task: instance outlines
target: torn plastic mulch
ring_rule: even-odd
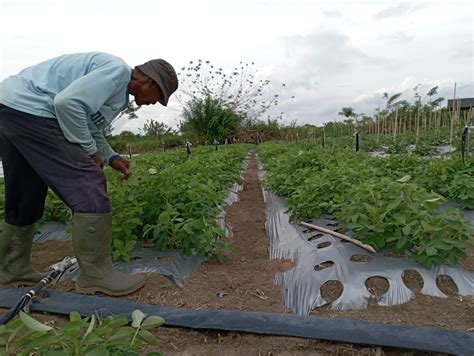
[[[372,254],[357,246],[334,237],[314,230],[308,230],[290,222],[285,205],[285,200],[262,188],[266,205],[266,229],[270,242],[270,259],[290,259],[294,261],[295,267],[286,272],[277,275],[274,280],[282,289],[285,305],[297,314],[309,314],[314,309],[330,303],[333,310],[364,309],[373,296],[364,285],[367,279],[373,277],[381,277],[387,279],[389,287],[386,293],[376,297],[379,305],[392,305],[403,304],[416,296],[405,284],[402,277],[405,271],[413,270],[419,273],[423,280],[423,287],[420,293],[438,297],[447,297],[436,285],[437,276],[444,275],[451,277],[458,289],[458,293],[463,296],[474,295],[474,273],[460,268],[444,265],[436,266],[429,270],[409,258],[396,258],[386,256],[382,253]],[[332,302],[324,299],[320,288],[328,281],[338,281],[342,286],[342,294]],[[310,223],[333,230],[337,225],[337,221],[323,217],[314,219]],[[262,170],[259,176],[263,178],[265,174]],[[466,212],[466,216],[471,219],[470,212]]]

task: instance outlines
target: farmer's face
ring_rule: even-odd
[[[146,78],[141,84],[137,86],[137,90],[134,94],[136,104],[140,106],[141,105],[146,105],[155,104],[163,95],[158,85],[150,78]]]

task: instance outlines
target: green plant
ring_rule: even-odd
[[[136,310],[132,313],[132,323],[129,327],[127,317],[120,315],[110,316],[102,319],[94,315],[83,319],[77,312],[70,313],[68,322],[57,328],[42,323],[21,311],[19,317],[5,325],[0,325],[0,349],[0,355],[64,355],[79,356],[86,355],[138,355],[141,349],[147,344],[156,345],[157,339],[149,330],[164,324],[164,319],[153,315],[146,318],[142,311]],[[147,355],[160,355],[154,352]]]
[[[215,140],[222,143],[227,138],[235,133],[241,119],[241,116],[226,106],[222,100],[212,98],[209,94],[202,98],[194,98],[186,103],[183,108],[183,115],[184,121],[182,125],[181,130],[185,132],[191,132],[199,136],[201,142],[212,142]]]
[[[421,157],[417,155],[393,155],[387,158],[373,158],[362,152],[357,153],[352,150],[336,148],[322,150],[315,145],[306,144],[292,145],[278,145],[266,143],[259,146],[260,155],[264,160],[267,172],[265,185],[276,193],[286,197],[291,219],[304,219],[329,214],[337,218],[344,227],[352,230],[356,238],[370,244],[378,250],[385,249],[409,255],[426,267],[444,263],[454,264],[464,253],[473,230],[458,209],[441,209],[441,205],[449,199],[454,200],[464,207],[470,207],[473,202],[474,172],[473,160],[467,160],[465,165],[459,160]]]
[[[434,264],[448,263],[453,264],[461,257],[465,255],[464,251],[469,245],[468,240],[472,231],[469,224],[458,210],[450,209],[439,212],[440,205],[446,200],[437,194],[429,193],[418,185],[409,183],[409,175],[396,182],[387,178],[369,180],[348,190],[349,199],[342,204],[339,211],[335,212],[335,216],[343,222],[345,226],[354,232],[355,237],[373,246],[376,250],[387,249],[399,253],[408,253],[424,266],[429,268]]]

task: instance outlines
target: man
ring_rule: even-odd
[[[101,132],[128,105],[129,93],[138,105],[147,105],[159,102],[166,107],[169,98],[179,85],[175,70],[169,63],[161,59],[151,60],[132,69],[121,59],[110,54],[94,52],[90,53],[70,54],[51,59],[28,68],[0,83],[0,153],[3,162],[5,191],[5,222],[0,232],[0,285],[32,284],[40,280],[44,275],[33,268],[30,263],[32,242],[35,231],[35,224],[42,216],[48,187],[52,189],[73,212],[73,241],[74,251],[80,267],[80,272],[76,282],[76,289],[79,293],[92,294],[99,292],[114,296],[125,295],[134,292],[144,286],[144,276],[123,274],[113,269],[111,255],[112,219],[110,202],[106,190],[106,181],[102,168],[106,162],[126,179],[130,176],[129,162],[113,151]]]

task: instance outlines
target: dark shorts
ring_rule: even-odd
[[[0,154],[3,163],[5,192],[5,222],[15,226],[25,226],[33,224],[42,217],[48,187],[55,192],[58,196],[73,212],[84,213],[107,213],[111,211],[110,202],[106,190],[106,180],[102,169],[96,165],[93,159],[77,144],[70,143],[65,137],[56,119],[39,117],[15,110],[0,104]]]

